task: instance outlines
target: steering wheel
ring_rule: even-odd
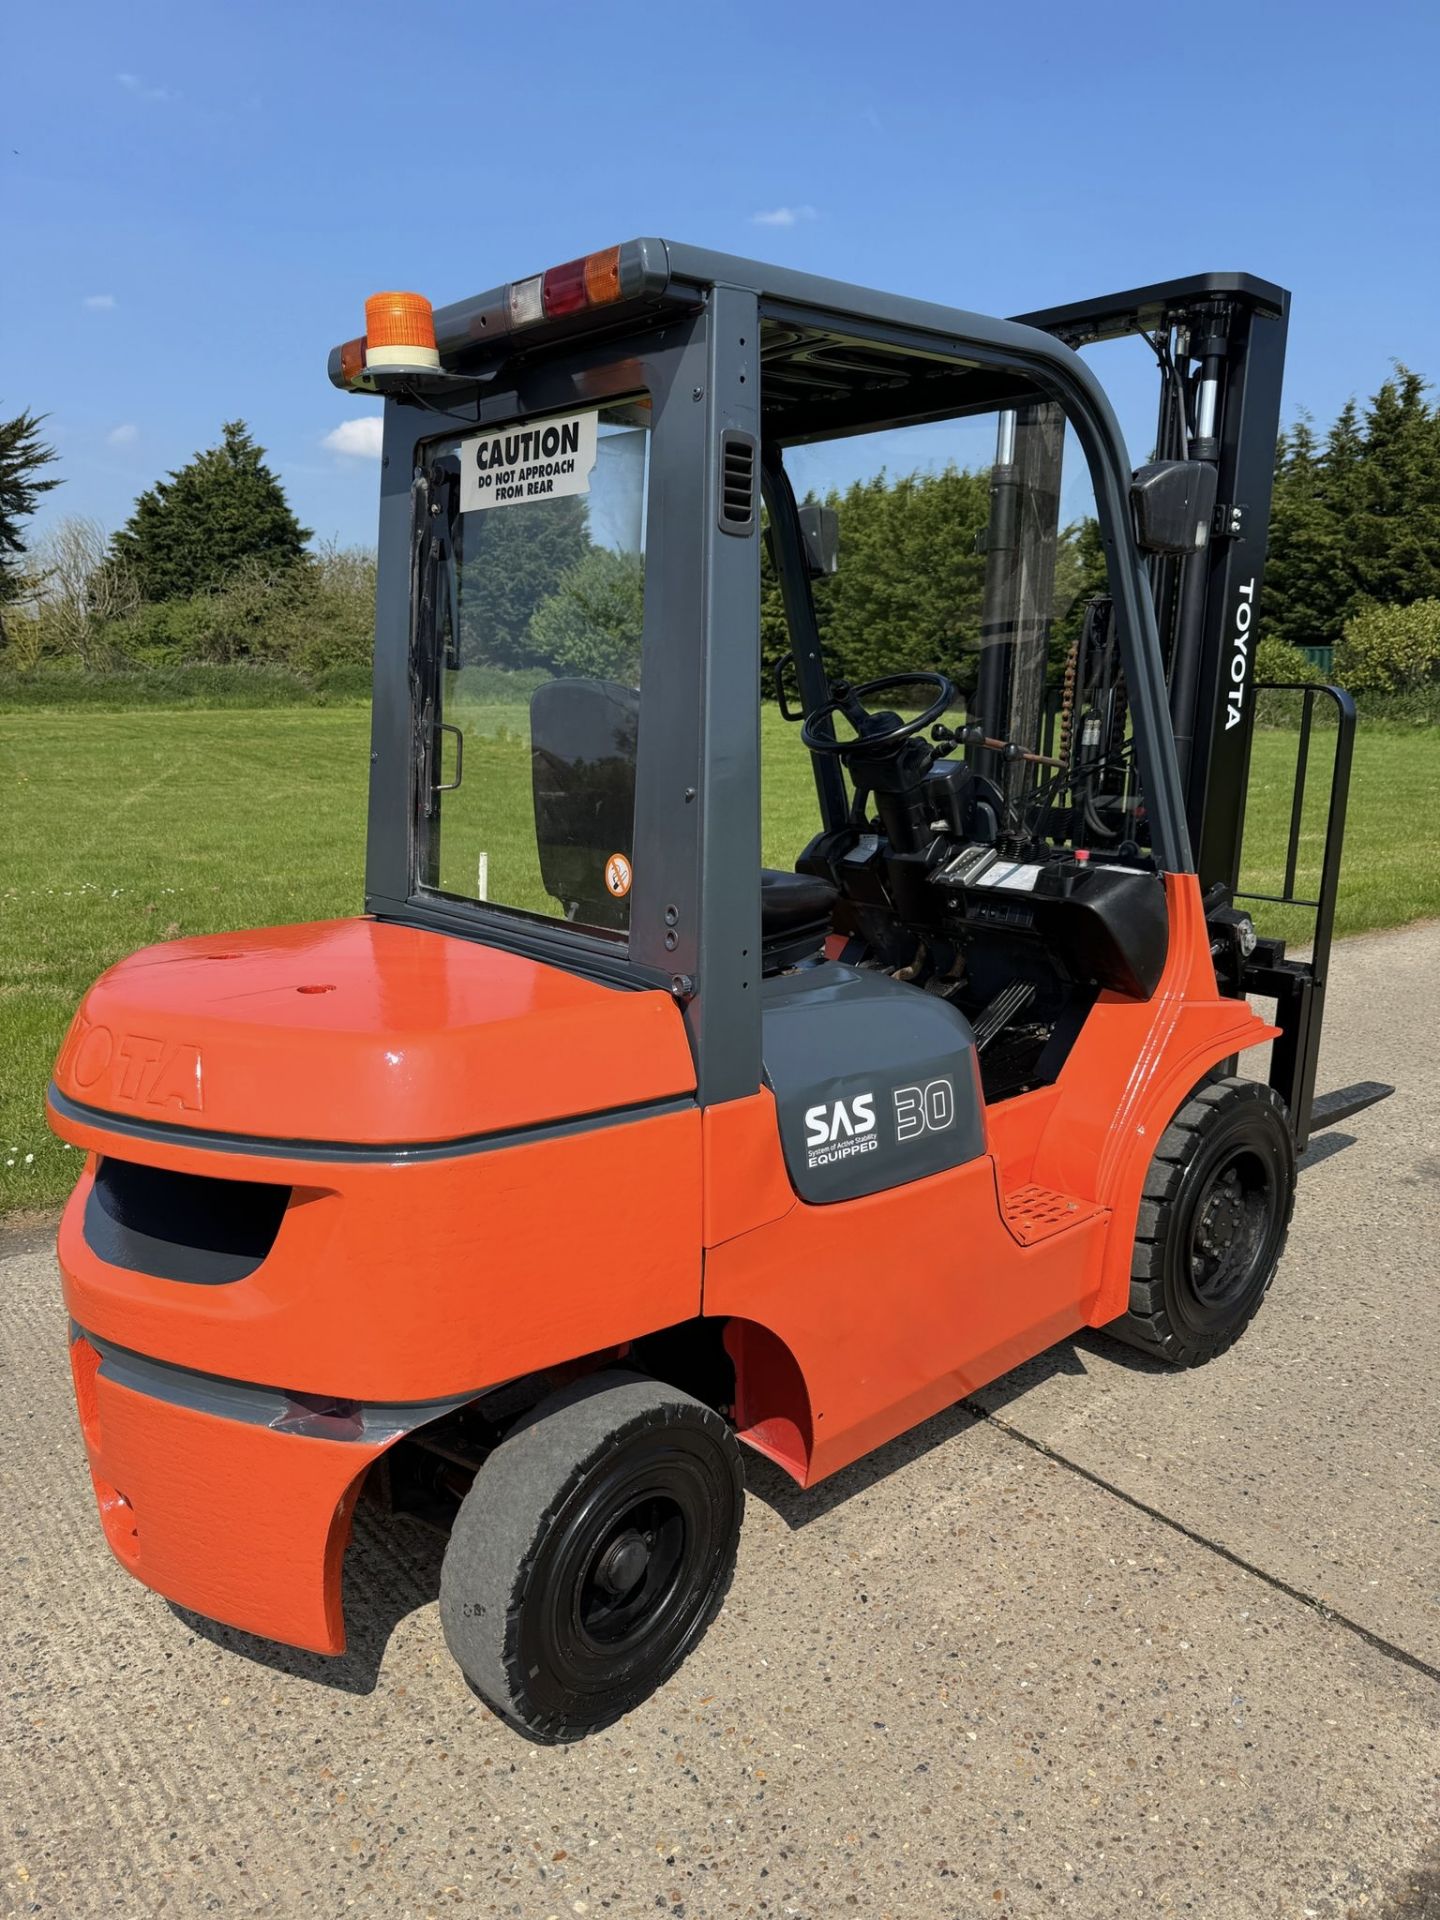
[[[836,697],[805,716],[800,739],[811,752],[834,757],[879,755],[899,746],[940,719],[959,697],[956,687],[946,675],[931,671],[912,671],[881,676],[854,687],[838,685]],[[875,717],[864,703],[888,688],[919,685],[934,686],[937,697],[917,718],[874,730]],[[836,713],[842,713],[856,730],[856,738],[840,740],[817,731],[820,724]]]

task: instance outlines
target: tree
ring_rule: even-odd
[[[1431,598],[1400,606],[1371,605],[1347,623],[1335,653],[1335,673],[1343,684],[1354,691],[1412,691],[1434,682],[1440,675],[1440,599]]]
[[[1332,628],[1337,600],[1347,602],[1355,590],[1349,579],[1336,506],[1342,460],[1333,450],[1342,446],[1347,485],[1352,443],[1350,436],[1355,424],[1352,412],[1347,420],[1337,423],[1330,453],[1323,455],[1308,417],[1302,414],[1290,432],[1279,437],[1270,527],[1270,556],[1264,589],[1262,628],[1266,634],[1293,646],[1319,643]]]
[[[102,669],[114,663],[114,624],[134,612],[140,598],[127,568],[109,552],[104,530],[95,520],[68,516],[52,529],[36,549],[37,568],[33,610],[33,650],[38,654],[74,657],[86,668]]]
[[[1347,622],[1369,605],[1403,606],[1440,595],[1440,409],[1427,403],[1425,381],[1398,363],[1393,376],[1382,384],[1362,416],[1354,400],[1345,404],[1320,449],[1304,416],[1278,441],[1263,622],[1265,632],[1296,645],[1337,643]]]
[[[589,549],[588,502],[581,496],[564,496],[496,507],[467,515],[463,522],[463,551],[459,557],[459,654],[464,664],[522,670],[537,665],[530,638],[532,617]]]
[[[221,441],[139,497],[127,526],[114,537],[114,553],[128,566],[146,600],[165,601],[220,587],[242,562],[259,561],[274,570],[299,562],[310,531],[298,525],[280,484],[242,420],[223,425]]]
[[[1401,607],[1440,594],[1440,414],[1425,403],[1426,384],[1420,376],[1397,362],[1394,377],[1384,382],[1370,404],[1365,423],[1365,457],[1359,468],[1358,517],[1354,542],[1356,584],[1365,601]]]
[[[0,609],[26,589],[26,572],[18,562],[26,547],[20,525],[35,512],[40,496],[62,483],[57,477],[41,478],[40,473],[56,457],[53,449],[41,441],[38,431],[44,417],[23,412],[7,420],[0,420]]]
[[[631,684],[638,683],[643,625],[644,570],[641,556],[594,545],[563,576],[554,594],[537,608],[530,623],[530,664],[546,664],[558,673],[612,679]]]

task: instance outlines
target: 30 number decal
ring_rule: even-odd
[[[940,1131],[952,1124],[955,1114],[953,1086],[949,1078],[938,1078],[922,1086],[895,1088],[893,1096],[898,1141],[912,1139],[928,1131]]]

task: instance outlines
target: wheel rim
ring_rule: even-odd
[[[715,1550],[732,1527],[736,1495],[729,1462],[710,1437],[701,1431],[669,1435],[661,1446],[653,1435],[634,1440],[594,1467],[556,1519],[535,1569],[521,1621],[521,1657],[530,1688],[576,1708],[580,1700],[644,1693],[675,1666],[704,1624],[713,1588],[729,1565]]]
[[[1210,1332],[1234,1318],[1266,1282],[1283,1225],[1281,1184],[1273,1156],[1252,1146],[1236,1146],[1216,1159],[1199,1184],[1189,1214],[1180,1265],[1184,1316],[1197,1330]]]
[[[575,1593],[575,1629],[580,1637],[594,1647],[614,1651],[645,1637],[667,1602],[684,1559],[687,1534],[686,1518],[682,1505],[667,1493],[653,1492],[636,1500],[615,1517],[594,1549]]]
[[[1189,1258],[1192,1288],[1202,1305],[1216,1308],[1226,1306],[1241,1292],[1263,1246],[1272,1209],[1272,1185],[1266,1165],[1254,1154],[1235,1155],[1216,1170],[1200,1195],[1191,1229]]]

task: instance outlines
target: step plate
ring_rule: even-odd
[[[1002,1197],[1002,1214],[1006,1227],[1019,1244],[1028,1247],[1106,1211],[1096,1203],[1033,1184],[1018,1188]]]

